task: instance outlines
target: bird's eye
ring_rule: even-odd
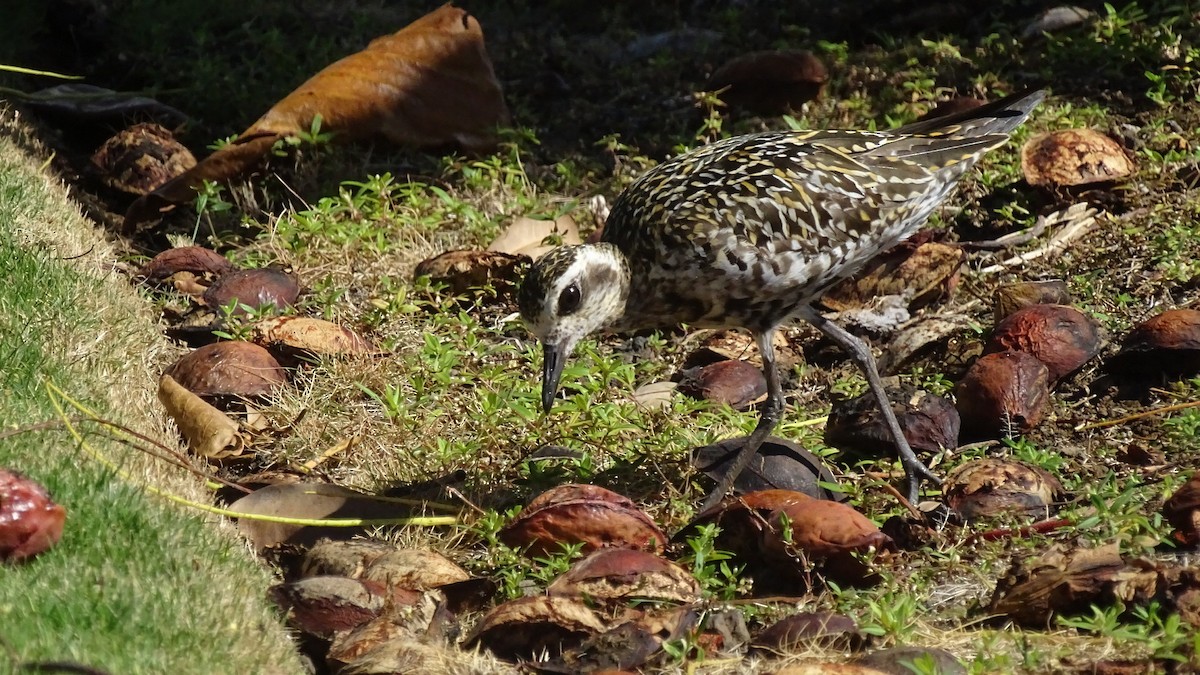
[[[581,293],[578,285],[573,283],[563,290],[558,300],[557,309],[558,316],[564,316],[572,314],[579,308],[581,300]]]

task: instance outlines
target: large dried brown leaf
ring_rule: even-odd
[[[469,151],[485,149],[493,143],[493,129],[508,122],[508,111],[485,46],[480,23],[464,10],[445,4],[396,33],[375,39],[362,51],[346,57],[323,69],[279,102],[235,140],[188,171],[135,202],[126,214],[126,228],[154,217],[165,206],[190,200],[203,180],[224,181],[244,173],[263,159],[277,140],[309,131],[315,118],[320,115],[322,131],[335,133],[339,141],[382,136],[396,143],[421,147],[457,145]]]

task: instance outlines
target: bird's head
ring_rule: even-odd
[[[519,311],[529,329],[543,344],[544,354],[542,392],[543,409],[549,413],[565,361],[582,338],[615,322],[624,312],[629,291],[629,271],[623,255],[612,244],[599,244],[558,247],[545,254],[536,261],[523,281],[518,294]]]

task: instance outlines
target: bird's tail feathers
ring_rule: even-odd
[[[1009,134],[1024,122],[1034,108],[1042,102],[1046,95],[1045,90],[1025,90],[973,109],[954,114],[912,123],[892,130],[894,134],[915,134],[942,137],[953,136],[958,137]]]

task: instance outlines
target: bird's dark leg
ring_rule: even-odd
[[[700,509],[701,513],[716,505],[730,489],[734,481],[748,465],[780,420],[785,408],[780,376],[776,366],[774,346],[774,328],[757,333],[755,337],[763,363],[763,371],[767,386],[767,399],[761,412],[759,422],[733,461],[727,468],[718,484],[705,500]]]
[[[908,482],[907,499],[914,504],[918,501],[921,480],[925,479],[939,485],[941,481],[915,456],[905,437],[888,399],[869,347],[860,339],[810,308],[799,315],[848,352],[867,378],[869,386],[876,399],[893,439]]]

